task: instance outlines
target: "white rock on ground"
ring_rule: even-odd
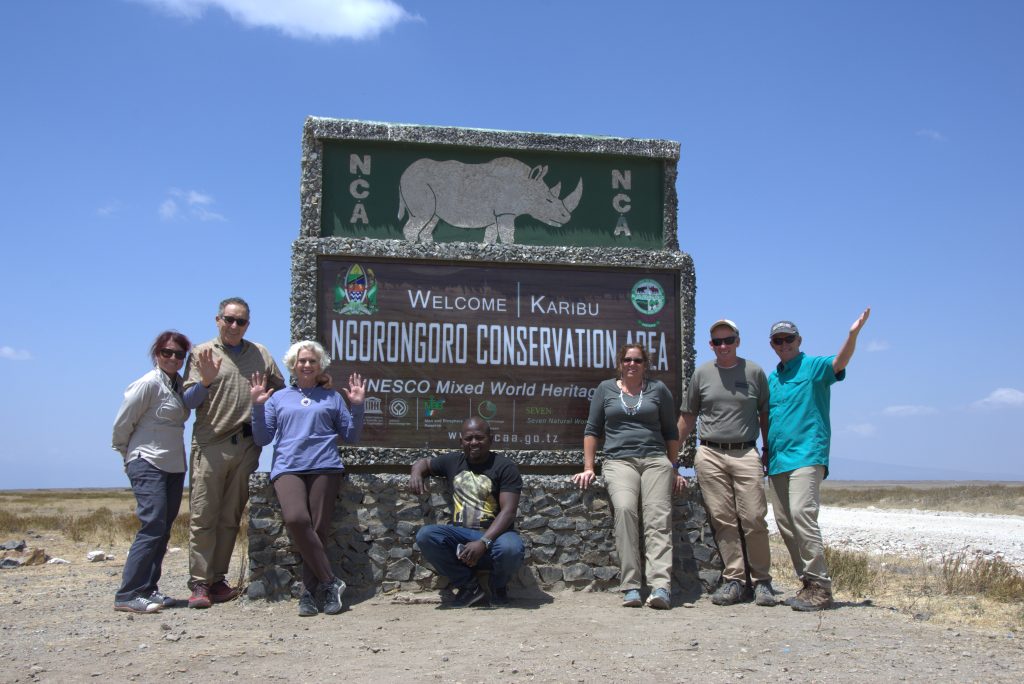
[[[933,561],[963,551],[972,556],[976,554],[988,557],[1002,556],[1006,561],[1024,571],[1024,517],[1020,516],[945,512],[918,510],[885,510],[872,507],[864,508],[822,507],[818,516],[825,544],[837,548],[879,554],[895,554]],[[768,525],[771,533],[778,533],[773,511],[769,505]]]

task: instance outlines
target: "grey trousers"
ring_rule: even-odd
[[[643,507],[646,583],[652,589],[662,588],[671,591],[672,546],[671,525],[671,506],[672,488],[675,472],[666,456],[650,457],[629,457],[603,460],[602,467],[610,499],[614,508],[614,522],[616,549],[620,559],[620,591],[627,591],[640,588],[641,571],[639,525],[639,506]]]

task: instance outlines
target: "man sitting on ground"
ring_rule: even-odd
[[[460,439],[463,452],[452,452],[433,458],[421,458],[412,465],[409,490],[418,495],[426,492],[425,478],[432,475],[447,478],[453,494],[454,512],[452,525],[426,525],[417,532],[416,541],[421,552],[439,574],[446,576],[457,591],[452,607],[468,607],[485,600],[486,596],[475,576],[476,569],[490,569],[490,591],[492,605],[508,604],[507,585],[521,564],[524,556],[524,544],[513,528],[522,488],[522,479],[514,462],[502,455],[490,452],[491,432],[489,423],[474,416],[462,424]]]

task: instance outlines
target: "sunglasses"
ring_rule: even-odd
[[[623,364],[642,364],[645,362],[643,358],[637,357],[625,357],[621,360]]]
[[[797,339],[797,335],[790,334],[790,335],[775,337],[771,338],[771,343],[776,346],[780,346],[784,344],[792,343]]]
[[[239,318],[227,315],[221,315],[221,319],[227,326],[236,325],[242,329],[247,326],[250,320],[243,318]]]
[[[728,336],[723,338],[711,338],[711,344],[715,347],[726,345],[731,345],[735,343],[738,338],[735,336]]]
[[[168,359],[173,357],[179,360],[183,360],[186,356],[186,352],[181,350],[177,350],[166,348],[162,348],[158,350],[158,354],[163,358]]]

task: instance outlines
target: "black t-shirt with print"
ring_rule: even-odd
[[[492,452],[483,463],[471,464],[463,452],[451,452],[431,459],[429,463],[430,474],[447,477],[453,493],[454,507],[453,523],[458,526],[476,529],[487,529],[500,510],[499,492],[522,492],[522,479],[515,463],[503,455]]]

